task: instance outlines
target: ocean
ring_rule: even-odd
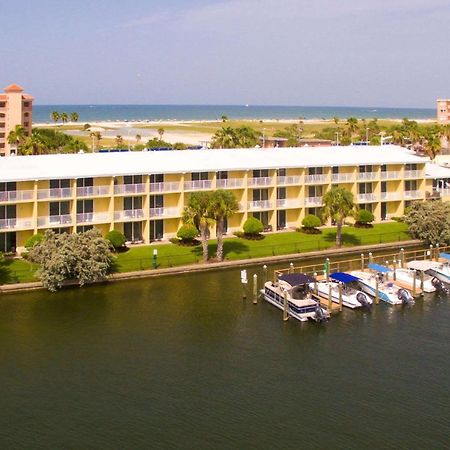
[[[251,119],[262,120],[275,119],[279,120],[286,119],[329,119],[336,116],[342,119],[353,117],[369,119],[374,118],[386,118],[401,119],[406,117],[410,119],[433,119],[437,116],[435,109],[412,108],[345,107],[291,106],[215,105],[35,105],[33,109],[33,123],[40,123],[51,122],[50,114],[54,111],[71,113],[78,112],[80,122],[102,121],[145,120],[153,121],[180,120],[213,120],[220,119],[223,114],[232,119]]]

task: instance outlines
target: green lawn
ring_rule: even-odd
[[[12,259],[6,258],[0,265],[0,284],[9,284],[18,282],[22,282],[37,281],[37,277],[35,276],[38,266],[30,263],[25,260],[16,258]]]

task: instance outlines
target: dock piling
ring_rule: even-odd
[[[372,252],[369,252],[368,256],[369,258],[369,263],[372,264],[373,262],[373,257]]]
[[[375,288],[376,286],[375,299],[375,304],[378,305],[379,303],[379,281],[377,276],[375,279],[376,284]]]
[[[318,295],[318,289],[317,278],[317,274],[315,271],[313,275],[314,277],[314,294],[317,295]]]
[[[330,259],[328,258],[326,258],[324,266],[325,272],[326,281],[329,282],[330,266]]]
[[[420,273],[420,288],[422,293],[423,293],[424,285],[424,273],[422,270]]]
[[[361,271],[364,271],[364,267],[365,263],[364,262],[364,255],[365,254],[361,253]]]
[[[434,245],[430,244],[430,251],[429,253],[430,257],[430,261],[434,260],[433,259],[433,246]]]
[[[267,265],[263,265],[263,286],[267,281]]]
[[[400,258],[401,268],[404,268],[405,264],[405,255],[404,248],[401,248],[400,251]]]
[[[416,285],[416,280],[417,274],[416,276],[416,271],[414,271],[413,276],[413,282],[412,295],[415,296],[416,296],[416,290],[417,292]]]
[[[397,265],[397,261],[394,257],[393,262],[393,280],[396,281],[396,273]]]
[[[438,261],[439,259],[440,250],[439,247],[439,243],[436,243],[435,261]]]
[[[289,319],[288,310],[287,292],[285,291],[284,290],[283,297],[283,321],[287,321]]]
[[[257,274],[254,274],[253,277],[253,304],[257,304],[258,294],[258,287],[257,278],[258,278]]]
[[[289,272],[290,274],[294,273],[294,264],[291,262],[289,266]]]
[[[330,284],[329,284],[328,301],[328,310],[331,311],[332,309],[332,288]]]
[[[339,310],[342,311],[343,309],[343,298],[342,287],[342,283],[339,283]]]
[[[248,282],[247,275],[247,270],[243,269],[245,270],[241,270],[241,282],[243,290],[243,295],[242,293],[243,299],[246,299],[247,295],[246,294],[246,287]]]

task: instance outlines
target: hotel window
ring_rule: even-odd
[[[360,210],[364,210],[363,209],[373,213],[373,205],[372,203],[368,203],[366,204],[360,204],[359,207]]]
[[[24,107],[29,107],[30,105],[30,103],[29,102],[25,102],[23,103]]]
[[[280,187],[282,188],[277,188],[277,199],[286,199],[286,188],[284,187]]]
[[[152,242],[156,240],[160,240],[163,238],[164,232],[164,227],[163,220],[151,220],[150,223],[150,234],[149,239],[150,237],[150,242]]]
[[[408,191],[416,191],[417,189],[417,180],[405,180],[404,183],[405,189],[403,190]]]
[[[320,218],[321,218],[322,214],[322,208],[321,208],[312,207],[307,209],[307,214],[310,215],[314,215]]]
[[[150,183],[160,183],[164,182],[164,174],[151,174],[150,177]]]
[[[417,164],[406,164],[405,166],[405,170],[408,171],[417,170]]]
[[[77,226],[76,231],[78,233],[83,233],[93,229],[94,228],[93,225],[85,225],[81,226]]]
[[[373,166],[371,165],[361,165],[363,166],[359,166],[359,173],[368,173],[373,172]]]
[[[142,175],[129,175],[123,177],[123,184],[142,184],[143,181],[141,180],[143,179]]]
[[[70,181],[72,180],[66,179],[53,179],[49,181],[50,190],[51,189],[57,189],[70,188]]]
[[[381,182],[381,191],[382,193],[386,193],[387,191],[387,182]]]
[[[16,182],[0,182],[0,192],[9,192],[16,191]],[[1,194],[0,194],[0,198],[1,198]]]
[[[0,206],[0,219],[3,220],[8,220],[8,219],[14,223],[14,219],[16,219],[16,205],[4,205]]]
[[[93,200],[77,200],[77,214],[85,214],[85,215],[89,214],[93,215]]]
[[[332,169],[332,174],[339,174],[339,166],[333,166]]]
[[[387,165],[383,164],[382,166],[381,164],[381,172],[386,172],[387,170]]]
[[[76,181],[77,187],[92,187],[94,183],[93,182],[93,178],[78,178]]]
[[[70,234],[70,232],[71,232],[69,227],[60,227],[56,228],[52,228],[52,231],[57,234],[61,234],[65,233]]]
[[[217,179],[223,180],[227,180],[228,178],[228,171],[218,171],[217,174]]]
[[[4,253],[6,252],[15,251],[16,247],[16,233],[14,232],[7,232],[5,233],[0,233],[0,251]]]
[[[277,212],[277,229],[285,229],[287,224],[286,217],[286,210],[280,210],[278,211]]]
[[[208,172],[196,172],[191,174],[191,181],[203,181],[208,180]]]
[[[126,240],[131,242],[142,241],[142,222],[125,222],[123,225],[124,234],[126,238]]]
[[[123,200],[123,209],[126,210],[135,210],[142,209],[142,197],[124,197]]]
[[[260,212],[253,212],[253,217],[254,217],[261,221],[266,230],[269,224],[269,212],[267,211],[262,211]]]
[[[269,194],[268,189],[253,189],[253,194],[252,192],[253,197],[253,201],[264,201],[268,200],[269,196]]]
[[[323,194],[323,186],[308,186],[308,197],[321,197]]]
[[[50,223],[57,221],[59,222],[59,216],[69,216],[70,214],[70,202],[68,201],[64,201],[60,202],[50,202],[49,205],[49,209]],[[66,217],[67,221],[66,223],[70,223],[70,217]],[[56,218],[52,220],[52,217]]]
[[[162,195],[153,195],[151,196],[150,197],[150,208],[163,208],[164,206],[164,196]]]
[[[371,183],[360,183],[358,188],[359,190],[359,194],[366,194],[373,193],[373,184]]]
[[[253,170],[253,178],[265,178],[269,177],[269,170],[267,169],[259,169],[257,170]]]
[[[308,168],[308,175],[322,175],[323,173],[323,167],[312,167]]]
[[[386,220],[387,218],[387,204],[384,202],[382,202],[381,205],[381,220]]]
[[[6,103],[4,102],[0,102],[0,107],[2,108],[6,106]]]
[[[287,169],[285,168],[280,168],[282,169],[278,169],[277,174],[280,177],[285,177],[287,174]]]

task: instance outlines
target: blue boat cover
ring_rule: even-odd
[[[450,261],[450,254],[448,253],[446,253],[442,252],[441,254],[440,252],[440,257],[447,259],[449,259]]]
[[[343,272],[336,272],[331,274],[330,273],[330,278],[333,280],[344,283],[348,283],[360,280],[358,278],[350,274]]]
[[[296,273],[292,274],[284,274],[279,277],[279,279],[288,283],[292,286],[307,284],[312,283],[316,281],[315,278],[306,274],[300,273]]]
[[[373,263],[369,263],[368,266],[368,268],[376,271],[382,273],[387,273],[391,271],[388,267]]]

